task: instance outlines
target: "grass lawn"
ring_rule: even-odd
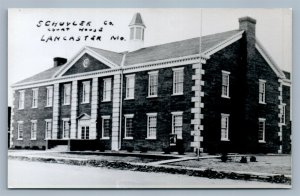
[[[168,165],[199,168],[218,170],[225,171],[237,171],[254,172],[265,173],[278,174],[282,174],[291,175],[291,156],[287,155],[281,156],[277,156],[258,155],[256,158],[257,162],[249,162],[249,157],[247,155],[248,163],[240,163],[240,157],[232,157],[230,161],[225,162],[221,162],[221,160],[216,158],[208,159],[192,160],[170,163]]]

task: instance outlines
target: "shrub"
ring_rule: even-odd
[[[29,146],[25,146],[24,149],[30,149],[30,147]]]
[[[46,147],[44,146],[41,147],[42,150],[46,150]]]
[[[256,157],[255,156],[251,156],[250,158],[250,162],[257,162]]]
[[[13,148],[18,149],[22,149],[22,147],[20,146],[16,146]]]
[[[228,157],[227,153],[223,153],[221,156],[221,161],[223,162],[227,162],[228,158]]]
[[[148,148],[146,147],[141,147],[140,150],[141,153],[146,153],[148,150]]]
[[[170,154],[171,152],[171,148],[169,147],[165,147],[164,149],[163,147],[164,154]]]
[[[247,157],[246,156],[242,156],[240,162],[241,163],[247,163]]]
[[[39,150],[39,147],[37,146],[32,146],[32,149],[35,150]]]
[[[100,152],[104,152],[105,150],[105,145],[104,144],[100,144],[99,146],[99,150]]]
[[[128,147],[126,147],[127,152],[133,152],[134,148],[130,146]]]

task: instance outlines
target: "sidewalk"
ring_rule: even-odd
[[[132,158],[124,158],[123,156],[128,154],[124,152],[120,153],[121,156],[115,156],[118,154],[114,152],[114,158],[111,159],[112,152],[104,154],[94,155],[94,152],[80,152],[86,155],[80,155],[76,154],[76,157],[72,156],[66,157],[62,156],[58,153],[39,151],[35,151],[25,152],[18,151],[16,152],[9,152],[8,157],[10,159],[14,159],[28,161],[38,161],[48,163],[55,163],[76,165],[98,167],[102,167],[125,170],[148,172],[157,172],[195,176],[221,179],[228,178],[226,179],[249,180],[278,183],[291,184],[291,175],[270,174],[266,173],[238,171],[228,171],[214,170],[206,168],[184,167],[185,166],[167,165],[167,164],[189,160],[194,160],[198,158],[194,156],[184,155],[173,156],[175,155],[149,154],[129,154],[132,156],[158,156],[161,158],[165,156],[166,160],[155,160],[147,162],[141,161],[137,161],[131,157]],[[219,156],[206,156],[200,158],[203,159],[215,158]],[[92,153],[92,156],[88,155]]]

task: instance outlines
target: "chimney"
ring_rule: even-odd
[[[135,13],[129,25],[130,32],[129,39],[129,51],[133,51],[141,49],[144,45],[144,39],[145,29],[146,27],[143,21],[140,13]]]
[[[54,57],[53,59],[54,63],[54,67],[57,67],[63,65],[67,62],[67,59],[66,58],[58,57]]]
[[[248,16],[240,18],[239,19],[239,29],[245,31],[245,35],[247,51],[247,55],[251,55],[250,56],[254,55],[255,49],[255,44],[256,40],[255,36],[256,32],[256,20]]]

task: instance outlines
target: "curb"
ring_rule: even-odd
[[[99,167],[104,167],[110,169],[129,170],[133,171],[148,172],[161,173],[178,174],[199,177],[204,177],[214,179],[227,179],[240,180],[269,182],[274,183],[283,184],[287,184],[291,185],[291,177],[283,175],[271,174],[266,174],[243,172],[234,172],[218,171],[209,169],[193,168],[185,168],[178,166],[156,165],[145,164],[139,163],[128,163],[120,161],[108,161],[88,159],[61,158],[53,157],[26,156],[17,156],[9,155],[8,158],[11,159],[27,161],[34,161],[48,163],[56,163],[74,165],[84,166]]]

